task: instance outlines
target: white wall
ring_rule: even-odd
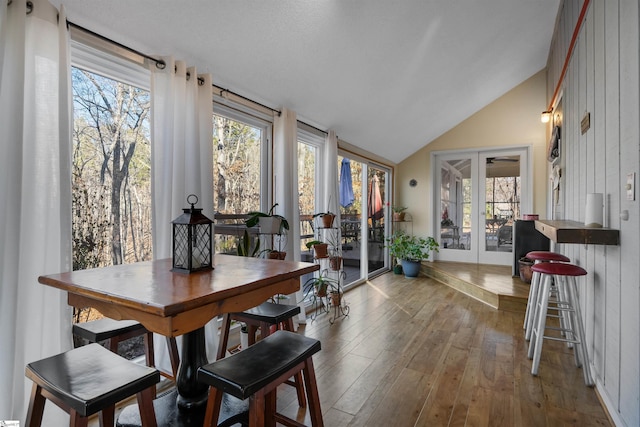
[[[592,369],[597,381],[597,389],[617,425],[640,426],[640,225],[638,200],[628,202],[624,188],[627,173],[638,173],[640,168],[639,27],[638,2],[634,0],[593,0],[590,5],[562,86],[562,104],[563,112],[561,201],[563,218],[583,222],[586,194],[593,192],[605,193],[605,226],[620,230],[621,242],[619,246],[577,245],[559,245],[556,249],[564,253],[590,273],[580,283],[580,298],[586,325]],[[558,81],[583,0],[565,0],[560,13],[549,60],[547,77],[549,101]],[[581,133],[580,122],[586,112],[590,113],[591,127],[585,134]],[[630,218],[626,221],[620,220],[620,212],[627,210]]]

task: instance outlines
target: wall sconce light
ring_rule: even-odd
[[[547,111],[543,111],[541,115],[541,122],[543,123],[547,123],[549,122],[551,118],[552,110],[545,110]]]

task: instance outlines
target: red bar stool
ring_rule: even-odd
[[[577,368],[582,366],[586,386],[593,386],[594,382],[590,370],[586,341],[577,291],[576,277],[588,274],[583,268],[572,264],[562,263],[542,262],[532,266],[533,271],[539,273],[542,284],[533,313],[534,322],[532,330],[528,354],[529,358],[533,358],[532,369],[532,374],[537,376],[541,354],[543,339],[548,339],[566,342],[574,344],[574,355]],[[557,288],[555,310],[567,314],[567,321],[562,322],[564,316],[559,316],[561,323],[559,329],[546,326],[547,313],[549,301],[554,292],[551,288],[552,277]],[[545,330],[555,330],[565,335],[557,336],[544,335]]]
[[[525,339],[529,342],[533,323],[533,310],[536,306],[540,284],[540,274],[534,271],[532,277],[527,304],[525,315],[523,328],[525,329]],[[533,260],[535,264],[542,262],[570,262],[569,258],[561,254],[548,251],[533,251],[526,254],[525,257]]]

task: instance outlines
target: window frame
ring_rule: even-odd
[[[273,203],[273,122],[272,117],[229,100],[219,95],[214,94],[213,99],[213,114],[221,116],[257,128],[261,130],[261,138],[260,159],[261,163],[260,172],[260,209],[265,212],[269,210]]]

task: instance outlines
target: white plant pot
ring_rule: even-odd
[[[272,217],[259,217],[258,222],[260,229],[261,234],[278,234],[280,231],[280,226],[281,222],[280,218]]]
[[[243,350],[247,348],[248,348],[248,332],[245,332],[241,331],[240,336],[240,348]]]

